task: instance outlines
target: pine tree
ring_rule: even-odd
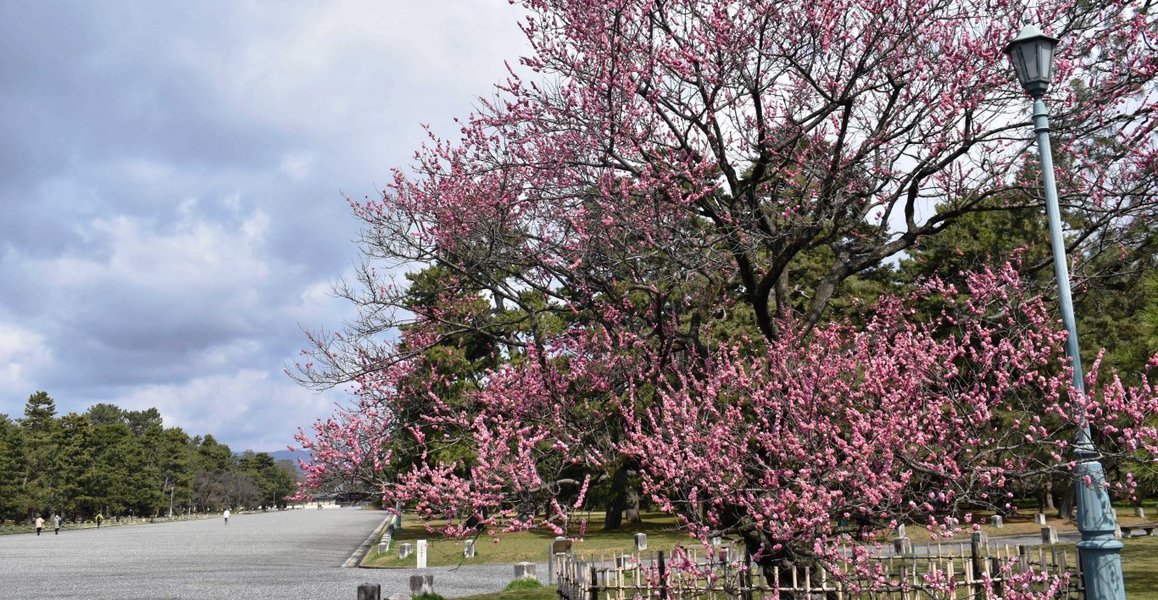
[[[38,391],[29,397],[24,412],[25,418],[20,422],[26,445],[28,458],[25,467],[23,484],[24,509],[28,515],[53,510],[59,510],[59,500],[57,486],[58,468],[59,428],[55,418],[56,413],[55,402],[46,392]]]

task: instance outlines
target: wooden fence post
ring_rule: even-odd
[[[745,546],[744,563],[744,567],[740,583],[740,588],[741,600],[753,600],[753,583],[751,569],[752,568],[750,551]]]
[[[660,550],[657,555],[660,592],[660,600],[668,600],[667,573],[664,551]]]
[[[974,597],[981,597],[980,590],[983,589],[984,582],[983,571],[983,560],[982,553],[986,539],[984,532],[978,531],[971,533],[970,544],[972,575],[973,579],[976,583],[976,589],[973,591]]]
[[[598,594],[599,590],[598,583],[598,574],[596,566],[591,566],[589,574],[590,575],[589,588],[589,600],[598,600]]]
[[[998,597],[1001,598],[1005,597],[1005,578],[1002,574],[1001,569],[1001,559],[994,557],[990,559],[992,573],[996,580],[996,592]]]

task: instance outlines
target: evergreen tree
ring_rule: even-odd
[[[99,489],[98,481],[100,472],[97,461],[97,433],[90,420],[86,416],[69,413],[59,419],[61,435],[58,488],[61,500],[61,514],[75,518],[93,518],[99,509],[100,499],[97,495]]]
[[[21,429],[5,414],[0,414],[0,520],[22,518],[25,504],[23,486],[26,470],[26,455]]]
[[[234,461],[230,448],[226,445],[218,443],[212,435],[207,435],[202,438],[194,440],[195,451],[194,455],[193,502],[199,509],[207,511],[216,511],[229,506],[237,486],[231,478]]]
[[[163,479],[162,490],[173,512],[180,512],[179,507],[186,507],[191,504],[193,493],[193,448],[189,437],[181,428],[166,428],[162,435],[162,444],[160,469]]]
[[[284,507],[286,497],[293,493],[296,488],[294,478],[280,465],[273,458],[269,453],[246,451],[239,460],[240,470],[251,478],[258,490],[260,504],[264,509]]]
[[[109,422],[95,428],[94,442],[97,465],[97,471],[94,481],[94,495],[98,500],[99,506],[98,510],[108,516],[126,514],[128,509],[131,481],[131,462],[128,454],[132,449],[124,442],[131,437],[131,432],[126,422]]]
[[[127,500],[131,513],[142,516],[160,516],[163,506],[167,511],[168,503],[168,496],[164,489],[164,477],[162,472],[163,426],[159,412],[153,407],[144,411],[127,411],[126,418],[132,435],[122,442],[127,445],[124,455],[128,462],[127,469],[129,492]]]
[[[43,391],[30,395],[22,419],[15,421],[0,413],[0,519],[25,519],[56,512],[67,518],[92,519],[98,512],[110,518],[125,515],[153,517],[193,510],[217,511],[227,506],[284,506],[285,498],[296,491],[292,465],[288,471],[268,454],[250,452],[239,462],[228,446],[208,435],[192,438],[179,427],[165,428],[160,412],[154,408],[132,411],[106,403],[93,404],[82,414],[70,413],[58,418],[54,400]]]
[[[126,423],[125,411],[114,405],[105,403],[98,403],[91,406],[85,413],[92,424],[96,427],[121,423]]]
[[[55,402],[46,392],[38,391],[30,396],[27,401],[21,426],[27,450],[27,459],[23,485],[24,510],[30,517],[34,514],[52,510],[59,510],[57,491],[57,461],[59,445],[58,425],[54,417],[56,413]]]

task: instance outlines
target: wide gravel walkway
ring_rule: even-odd
[[[23,600],[73,598],[89,600],[168,599],[197,600],[356,599],[358,583],[381,583],[383,596],[409,597],[409,574],[418,571],[346,568],[341,566],[386,516],[383,512],[352,509],[306,510],[234,515],[227,526],[219,519],[71,530],[53,536],[51,529],[39,537],[34,534],[0,535],[0,599]],[[435,592],[448,597],[502,590],[513,577],[511,565],[433,568]]]

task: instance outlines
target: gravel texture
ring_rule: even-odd
[[[384,600],[389,597],[409,598],[409,575],[418,570],[345,568],[341,567],[385,518],[384,512],[351,509],[305,510],[233,515],[227,526],[221,518],[128,526],[67,530],[53,536],[51,529],[40,536],[25,534],[0,536],[0,599],[20,600],[74,598],[89,600],[168,599],[194,600],[355,599],[359,583],[380,583]],[[434,592],[451,597],[502,590],[514,578],[511,564],[427,569],[434,577]]]

